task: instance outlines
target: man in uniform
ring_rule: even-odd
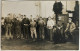
[[[19,38],[20,40],[21,36],[21,22],[19,17],[17,17],[16,24],[16,34],[17,38]]]
[[[44,33],[44,29],[45,23],[43,19],[42,18],[41,16],[40,19],[38,22],[39,27],[39,31],[40,39],[43,39],[43,41],[45,37]]]
[[[36,41],[37,37],[36,29],[37,25],[34,19],[34,17],[30,23],[30,27],[31,37],[33,40],[34,41]],[[35,38],[34,40],[34,36],[35,34]]]
[[[29,36],[29,23],[30,23],[28,18],[27,18],[25,14],[24,17],[22,21],[23,33],[23,38],[27,38],[28,40]]]
[[[16,15],[14,13],[12,21],[12,30],[13,38],[16,39],[17,38],[16,33],[16,24],[17,18],[16,20]]]
[[[24,15],[19,14],[20,20],[21,27],[20,25],[21,29],[21,39],[23,39],[23,26],[22,22]]]
[[[13,36],[11,34],[11,29],[12,23],[10,22],[12,22],[10,18],[10,14],[9,13],[7,18],[6,16],[5,23],[6,31],[6,35],[5,33],[7,39],[11,39],[9,38],[13,39]]]
[[[71,41],[73,41],[73,33],[76,28],[75,24],[73,23],[71,18],[69,18],[69,23],[67,23],[67,26],[65,31],[68,36],[68,40]]]
[[[4,23],[4,17],[2,17],[1,20],[1,35],[4,35],[5,30]]]
[[[53,21],[51,17],[49,17],[47,23],[48,33],[50,37],[50,41],[53,41],[53,26],[55,26],[55,21]]]

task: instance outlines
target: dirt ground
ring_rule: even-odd
[[[7,40],[3,37],[5,36],[2,36],[1,41],[1,49],[4,50],[78,50],[79,48],[79,40],[78,42],[79,38],[79,34],[78,31],[73,32],[75,33],[74,36],[76,40],[77,43],[68,42],[64,43],[54,44],[53,42],[47,41],[48,40],[42,41],[32,42],[32,40],[21,39],[17,39]]]
[[[78,50],[78,45],[74,44],[70,42],[63,43],[57,44],[52,43],[54,42],[44,41],[40,41],[36,42],[28,41],[24,39],[25,40],[17,39],[15,40],[3,40],[1,45],[3,46],[1,46],[2,48],[0,49],[5,50]]]

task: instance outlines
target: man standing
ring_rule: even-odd
[[[41,16],[38,22],[39,28],[39,33],[40,39],[44,39],[45,38],[44,31],[45,22],[44,21],[42,18]]]
[[[3,35],[5,31],[4,22],[4,17],[2,17],[1,20],[1,35]]]
[[[36,29],[37,25],[34,19],[34,17],[30,23],[30,26],[31,36],[34,42],[35,40],[36,42],[37,36]],[[35,38],[34,40],[34,36],[35,34]]]
[[[28,17],[27,19],[25,14],[24,17],[22,21],[23,33],[23,38],[27,38],[28,40],[29,36],[29,22],[30,24]]]
[[[19,38],[20,40],[21,36],[21,22],[19,17],[17,17],[16,26],[16,32],[17,38]]]
[[[12,30],[13,38],[16,39],[17,38],[16,35],[16,24],[17,18],[16,20],[16,15],[14,13],[12,21]]]
[[[48,33],[50,37],[50,41],[53,41],[53,26],[55,26],[55,21],[52,20],[51,17],[49,17],[47,23]]]
[[[68,40],[74,41],[73,40],[73,35],[72,35],[74,31],[76,28],[75,24],[73,23],[71,18],[69,18],[69,23],[67,23],[67,26],[65,31],[68,36]]]
[[[12,22],[10,18],[10,14],[9,13],[7,18],[6,16],[5,23],[6,27],[5,25],[6,29],[6,34],[5,34],[7,39],[11,39],[10,38],[12,39],[13,38],[11,34],[11,29],[12,23],[10,22]]]
[[[62,43],[64,38],[62,37],[64,37],[63,34],[63,26],[60,19],[59,21],[58,19],[58,23],[54,29],[56,28],[56,30],[54,32],[54,38],[53,36],[54,43]]]
[[[21,29],[21,40],[23,37],[23,26],[22,22],[24,15],[19,14],[20,20],[21,27],[20,25]]]

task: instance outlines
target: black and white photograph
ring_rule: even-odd
[[[1,3],[1,50],[79,50],[79,1],[77,0],[78,1],[72,0],[74,1],[67,0],[63,1],[59,0],[29,0],[31,1],[27,0],[22,0],[18,1],[2,0]]]

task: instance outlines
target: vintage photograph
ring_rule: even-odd
[[[30,0],[26,1],[10,1],[2,0],[1,10],[2,14],[1,19],[1,50],[79,50],[79,1],[65,1],[67,0],[63,1],[53,0],[53,1],[51,0],[47,1],[49,0],[39,1],[40,0],[32,1],[33,0],[29,1]]]

